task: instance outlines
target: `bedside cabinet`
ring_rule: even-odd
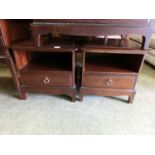
[[[74,101],[76,100],[76,96],[75,75],[75,49],[73,44],[63,42],[53,41],[52,43],[48,44],[43,44],[45,45],[39,48],[33,46],[33,42],[30,40],[26,40],[17,44],[12,44],[11,49],[13,50],[14,58],[15,56],[16,67],[20,76],[21,88],[23,95],[26,99],[26,92],[31,92],[46,93],[58,95],[67,95],[71,97],[73,102]]]
[[[82,82],[80,90],[80,101],[82,101],[84,95],[88,94],[106,96],[120,96],[124,95],[128,96],[128,103],[132,103],[136,92],[135,87],[136,81],[142,65],[143,63],[146,50],[136,49],[130,47],[130,40],[124,39],[125,40],[119,39],[109,39],[106,45],[104,46],[100,44],[97,43],[101,42],[98,39],[94,44],[94,42],[87,44],[83,47],[83,57],[82,78]],[[104,42],[104,38],[103,40],[100,40]]]

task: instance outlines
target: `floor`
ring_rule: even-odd
[[[10,76],[9,70],[5,66],[1,65],[0,70],[0,134],[67,134],[155,134],[155,68],[150,67],[149,65],[145,64],[140,75],[136,88],[137,89],[137,93],[133,104],[126,104],[127,97],[105,97],[89,96],[85,96],[83,102],[75,102],[77,103],[70,102],[69,98],[62,96],[43,95],[35,94],[29,94],[27,100],[20,100],[15,96],[17,96],[15,88]]]

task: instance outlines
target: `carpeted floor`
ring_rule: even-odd
[[[85,96],[83,102],[78,102],[74,103],[69,101],[67,97],[61,96],[44,95],[34,94],[29,94],[27,100],[22,101],[17,98],[15,89],[8,70],[5,66],[0,66],[0,134],[155,134],[155,69],[145,64],[143,68],[136,87],[137,89],[137,93],[133,104],[128,104],[124,101],[128,97],[121,97],[115,98],[91,96]]]

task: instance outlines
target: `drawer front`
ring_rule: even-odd
[[[85,75],[83,79],[83,86],[97,87],[108,88],[125,89],[129,89],[134,87],[135,80],[136,80],[135,76],[123,76],[111,75],[101,76],[89,75]]]
[[[54,74],[48,73],[41,73],[27,74],[23,73],[22,72],[21,77],[22,84],[32,86],[60,86],[60,87],[63,86],[72,86],[74,85],[73,82],[72,74],[70,73],[66,74],[65,72],[65,74],[61,73]]]

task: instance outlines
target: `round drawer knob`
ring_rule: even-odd
[[[47,84],[50,83],[50,79],[47,77],[45,77],[43,81],[46,85]]]
[[[112,84],[112,80],[110,79],[109,78],[106,82],[107,86],[111,86]]]

